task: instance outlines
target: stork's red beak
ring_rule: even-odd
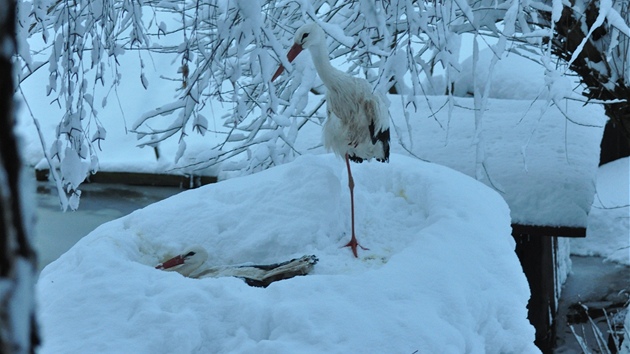
[[[303,47],[297,43],[292,46],[287,55],[288,62],[292,62],[303,49]],[[275,73],[272,78],[272,81],[275,81],[276,78],[281,75],[281,74],[284,70],[284,68],[281,64]]]
[[[162,263],[159,264],[154,268],[159,269],[168,269],[185,263],[185,259],[182,255],[178,255],[178,256],[172,258]]]

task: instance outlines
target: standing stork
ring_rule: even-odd
[[[352,235],[351,240],[343,247],[350,247],[355,257],[358,257],[357,247],[365,248],[358,243],[355,235],[354,212],[354,183],[351,171],[350,161],[360,163],[375,157],[377,161],[385,162],[389,160],[389,144],[390,140],[389,123],[389,114],[383,97],[374,93],[370,85],[365,79],[354,77],[333,67],[330,62],[324,32],[316,23],[309,23],[299,28],[295,35],[294,44],[287,54],[287,60],[291,63],[303,49],[308,49],[319,76],[326,87],[327,117],[323,130],[324,145],[327,150],[331,150],[338,156],[345,158],[348,173],[351,204],[351,213]],[[272,78],[272,82],[283,72],[284,68],[281,64]]]

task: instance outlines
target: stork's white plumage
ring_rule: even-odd
[[[212,266],[206,263],[208,257],[208,253],[202,246],[193,246],[181,254],[171,258],[159,264],[154,268],[167,271],[174,271],[191,278],[224,277],[233,277],[242,278],[248,285],[261,287],[265,287],[275,281],[287,279],[301,275],[305,275],[309,273],[318,260],[314,255],[309,256],[305,256],[280,263],[261,265],[236,265]]]
[[[389,123],[389,114],[383,97],[373,92],[371,86],[365,79],[354,77],[334,68],[330,63],[324,31],[315,23],[309,23],[299,28],[295,35],[294,44],[287,55],[288,62],[292,62],[303,49],[308,49],[319,76],[326,87],[327,119],[324,125],[323,134],[324,146],[336,154],[345,158],[349,179],[351,206],[352,238],[344,247],[350,247],[355,257],[358,257],[357,246],[366,249],[358,244],[355,233],[354,218],[354,184],[349,161],[360,162],[374,158],[381,162],[387,162],[389,158],[389,144],[390,140]],[[284,70],[282,64],[272,78],[273,82]]]

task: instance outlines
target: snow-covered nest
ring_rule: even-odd
[[[344,163],[331,155],[310,156],[251,176],[236,178],[182,193],[99,227],[42,272],[37,288],[44,343],[40,353],[193,353],[333,353],[525,353],[538,351],[533,343],[534,331],[527,319],[528,286],[514,251],[508,206],[496,192],[464,175],[447,168],[394,154],[390,164],[370,163],[354,165],[358,236],[365,247],[357,260],[342,245],[349,239],[349,195]],[[249,287],[238,278],[194,279],[154,269],[156,263],[197,243],[209,249],[211,265],[278,262],[307,254],[315,254],[320,260],[310,275],[273,283],[266,289]]]

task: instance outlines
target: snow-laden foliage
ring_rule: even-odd
[[[143,3],[135,1],[91,1],[87,2],[36,0],[32,2],[22,2],[18,11],[19,54],[23,64],[19,80],[27,79],[32,73],[45,67],[49,73],[49,81],[45,89],[53,104],[57,105],[65,111],[57,127],[56,140],[51,143],[46,154],[50,167],[60,172],[53,171],[53,176],[59,175],[59,181],[65,193],[60,195],[62,207],[76,209],[79,203],[80,191],[78,187],[90,172],[95,172],[99,166],[94,144],[105,137],[106,131],[98,116],[98,109],[107,104],[106,99],[101,102],[94,102],[94,90],[99,85],[114,88],[121,78],[115,73],[117,58],[128,49],[144,47],[149,43],[148,36],[149,28],[144,26],[142,18]],[[108,69],[115,71],[113,83],[106,82]]]
[[[320,123],[324,119],[323,94],[318,104],[308,103],[309,92],[321,93],[325,90],[306,58],[289,64],[285,56],[296,28],[308,21],[318,22],[328,35],[328,47],[335,65],[354,75],[364,77],[379,91],[396,93],[412,113],[423,96],[432,91],[451,96],[453,85],[461,72],[459,61],[462,33],[474,33],[476,42],[487,44],[496,56],[491,63],[491,69],[508,49],[535,56],[548,68],[550,91],[558,77],[549,44],[566,13],[579,13],[581,0],[575,0],[572,7],[558,0],[471,0],[433,1],[315,0],[309,1],[233,0],[185,1],[121,0],[73,1],[36,0],[22,4],[20,11],[22,80],[41,67],[49,69],[48,95],[66,111],[58,126],[57,137],[48,154],[62,170],[63,185],[70,198],[69,205],[74,208],[80,193],[77,188],[84,176],[98,169],[97,142],[106,137],[106,123],[100,120],[98,109],[107,104],[108,93],[101,102],[95,102],[95,87],[105,87],[110,94],[123,77],[116,71],[120,55],[138,55],[140,59],[139,78],[146,90],[152,88],[144,73],[146,56],[165,54],[174,56],[173,67],[165,69],[163,77],[181,82],[176,97],[159,107],[148,107],[145,114],[132,120],[131,131],[137,134],[140,146],[157,146],[167,138],[179,139],[178,159],[186,152],[186,136],[191,133],[205,134],[209,129],[225,138],[192,167],[200,170],[242,156],[248,162],[224,167],[251,173],[291,160],[300,152],[292,146],[301,128],[309,122]],[[583,26],[592,38],[602,26],[612,29],[611,44],[602,51],[608,54],[627,47],[627,29],[623,7],[626,1],[605,0],[591,5],[606,10],[595,22],[585,22]],[[490,178],[484,171],[482,121],[484,108],[490,87],[475,91],[478,150],[478,178]],[[232,106],[232,113],[223,117],[223,128],[209,127],[210,102]],[[283,64],[288,72],[273,83],[269,80],[279,64]],[[451,99],[447,108],[452,109],[455,102]]]
[[[590,100],[603,101],[608,102],[605,106],[607,116],[613,120],[630,143],[630,105],[626,102],[630,94],[630,64],[628,60],[630,55],[630,0],[600,0],[596,1],[580,0],[572,0],[563,8],[554,9],[552,18],[560,18],[554,28],[554,35],[549,44],[549,51],[567,63],[568,69],[576,72],[586,88],[583,94]],[[543,16],[545,23],[553,23],[549,16]]]

